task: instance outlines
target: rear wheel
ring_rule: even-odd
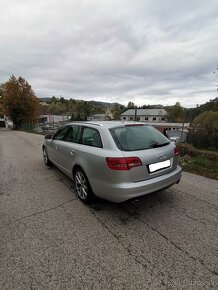
[[[46,166],[51,166],[51,162],[48,157],[47,152],[45,147],[43,147],[43,159]]]
[[[75,184],[76,192],[78,196],[81,201],[87,204],[91,202],[93,200],[94,196],[90,185],[88,179],[82,169],[77,168],[74,174],[74,180]]]

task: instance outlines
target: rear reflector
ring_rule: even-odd
[[[120,158],[114,157],[107,157],[106,160],[108,167],[113,170],[129,170],[134,167],[141,166],[142,164],[141,160],[137,157],[124,157]]]
[[[174,154],[175,156],[179,156],[180,154],[179,150],[176,146],[174,149]]]

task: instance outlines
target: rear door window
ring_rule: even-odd
[[[139,125],[127,125],[127,126],[109,129],[115,142],[118,148],[123,151],[134,151],[160,147],[167,145],[170,143],[168,139],[161,133],[158,130],[151,126]]]
[[[87,127],[83,127],[82,135],[81,138],[80,142],[81,144],[90,146],[94,147],[103,148],[103,147],[100,135],[98,131],[96,129]]]
[[[71,128],[69,130],[64,137],[64,141],[70,142],[77,143],[79,142],[80,132],[81,134],[81,129],[82,127],[77,125],[68,126]]]

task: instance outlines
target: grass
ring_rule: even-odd
[[[195,148],[190,145],[183,145],[183,144],[179,146],[181,154],[181,160],[180,162],[183,169],[183,170],[203,176],[217,180],[218,180],[218,153],[213,151],[201,150],[199,150]]]

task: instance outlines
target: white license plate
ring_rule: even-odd
[[[159,162],[154,164],[150,164],[149,167],[149,171],[152,172],[156,171],[160,169],[166,168],[170,166],[170,160],[165,160],[167,161]]]

